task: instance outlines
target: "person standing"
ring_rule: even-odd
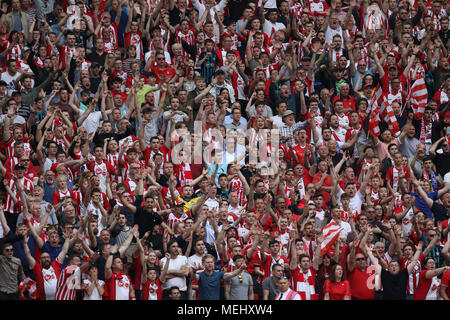
[[[89,278],[83,280],[84,290],[84,295],[83,300],[103,300],[102,295],[104,294],[105,288],[105,283],[103,280],[99,280],[98,277],[98,267],[95,265],[91,265],[89,269]]]
[[[181,296],[181,300],[187,300],[187,291],[186,278],[189,274],[189,268],[187,264],[187,257],[180,254],[180,249],[177,241],[174,239],[167,243],[167,250],[170,255],[170,258],[168,262],[166,257],[162,258],[160,262],[161,270],[164,270],[165,262],[169,263],[168,269],[166,273],[167,278],[163,283],[163,300],[169,300],[170,288],[175,286],[179,289]]]
[[[62,267],[64,259],[69,249],[73,244],[75,240],[75,237],[68,234],[64,234],[65,238],[65,241],[61,251],[56,259],[52,261],[49,253],[45,252],[41,252],[39,263],[32,255],[28,243],[29,236],[25,234],[23,244],[25,255],[29,265],[29,269],[33,272],[37,286],[39,300],[54,300],[57,287],[57,283]]]
[[[329,279],[325,281],[324,288],[325,293],[324,296],[324,300],[350,300],[351,298],[350,287],[349,282],[345,279],[343,269],[341,265],[337,264],[332,267]]]
[[[446,271],[450,271],[450,266],[445,266],[440,268],[436,268],[436,262],[433,258],[429,257],[424,261],[425,270],[422,270],[419,274],[419,280],[415,291],[414,292],[414,300],[438,300],[440,282],[438,278],[439,275],[445,273]]]
[[[225,282],[225,300],[254,300],[253,287],[253,282],[252,278],[248,272],[241,271],[238,275],[226,281]],[[235,266],[239,269],[245,262],[244,257],[238,254],[232,257]]]
[[[369,257],[371,262],[375,269],[376,274],[381,276],[381,280],[383,289],[383,300],[407,300],[407,285],[409,277],[414,268],[416,262],[420,254],[420,250],[416,250],[416,252],[411,263],[405,269],[401,270],[400,263],[396,260],[391,260],[388,266],[388,270],[382,268],[378,263],[377,259],[369,249],[366,243],[366,251]]]
[[[279,279],[279,280],[278,284],[280,292],[277,294],[274,300],[301,300],[300,295],[300,294],[290,288],[289,287],[289,281],[287,277],[283,276]]]
[[[14,253],[13,244],[8,242],[3,245],[2,255],[0,255],[0,300],[19,300],[18,284],[25,278],[25,275],[21,264],[21,260],[13,256]]]
[[[283,275],[284,270],[282,265],[280,264],[274,264],[272,267],[272,276],[265,278],[262,284],[263,290],[263,300],[274,300],[277,294],[280,292],[279,287],[279,281],[280,279]]]
[[[221,280],[227,281],[234,277],[240,275],[246,267],[244,260],[238,268],[231,272],[226,273],[222,271],[214,271],[215,262],[215,258],[210,254],[206,254],[202,260],[204,271],[194,273],[195,268],[192,275],[193,279],[198,281],[199,296],[199,300],[220,300],[220,288]]]

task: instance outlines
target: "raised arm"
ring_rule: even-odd
[[[166,260],[166,261],[161,272],[160,279],[161,282],[164,283],[166,282],[166,278],[168,273],[168,271],[170,260],[170,254],[168,253],[165,254]]]

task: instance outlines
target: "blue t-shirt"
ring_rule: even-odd
[[[428,207],[427,203],[417,194],[413,192],[410,192],[410,196],[411,195],[415,197],[415,206],[421,211],[425,213],[428,219],[429,218],[433,218],[433,214],[432,210]],[[438,192],[436,191],[429,193],[428,196],[431,200],[435,201],[437,198]]]
[[[25,254],[24,247],[23,249],[24,240],[20,240],[13,243],[14,252],[14,256],[20,259],[24,270],[25,271],[29,270],[29,264]],[[34,258],[36,243],[33,237],[31,236],[30,235],[28,242],[28,246],[31,254]],[[11,229],[7,235],[7,237],[13,238],[16,234]]]
[[[199,289],[199,300],[220,300],[220,293],[221,281],[225,273],[221,271],[213,271],[212,275],[207,275],[205,271],[198,273],[199,277],[198,283]]]

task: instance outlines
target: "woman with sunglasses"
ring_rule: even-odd
[[[445,266],[440,268],[436,268],[436,261],[430,257],[425,259],[424,266],[424,270],[421,271],[419,275],[419,280],[416,288],[414,292],[414,300],[438,300],[439,296],[439,289],[440,281],[438,278],[438,276],[450,270],[450,266]]]

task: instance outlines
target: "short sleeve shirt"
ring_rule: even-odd
[[[225,281],[226,284],[230,284],[231,285],[230,292],[230,300],[248,300],[248,290],[250,286],[253,286],[253,281],[251,276],[247,273],[242,273],[241,278],[238,276],[236,276],[230,279]],[[239,279],[242,279],[242,283],[241,280]]]
[[[221,281],[225,273],[221,271],[214,271],[210,276],[204,271],[198,273],[199,277],[198,283],[199,287],[199,300],[220,300],[220,293]]]
[[[381,274],[381,278],[383,287],[383,300],[406,300],[406,291],[408,279],[409,277],[408,270],[406,269],[401,270],[398,274],[394,275],[382,268]]]

